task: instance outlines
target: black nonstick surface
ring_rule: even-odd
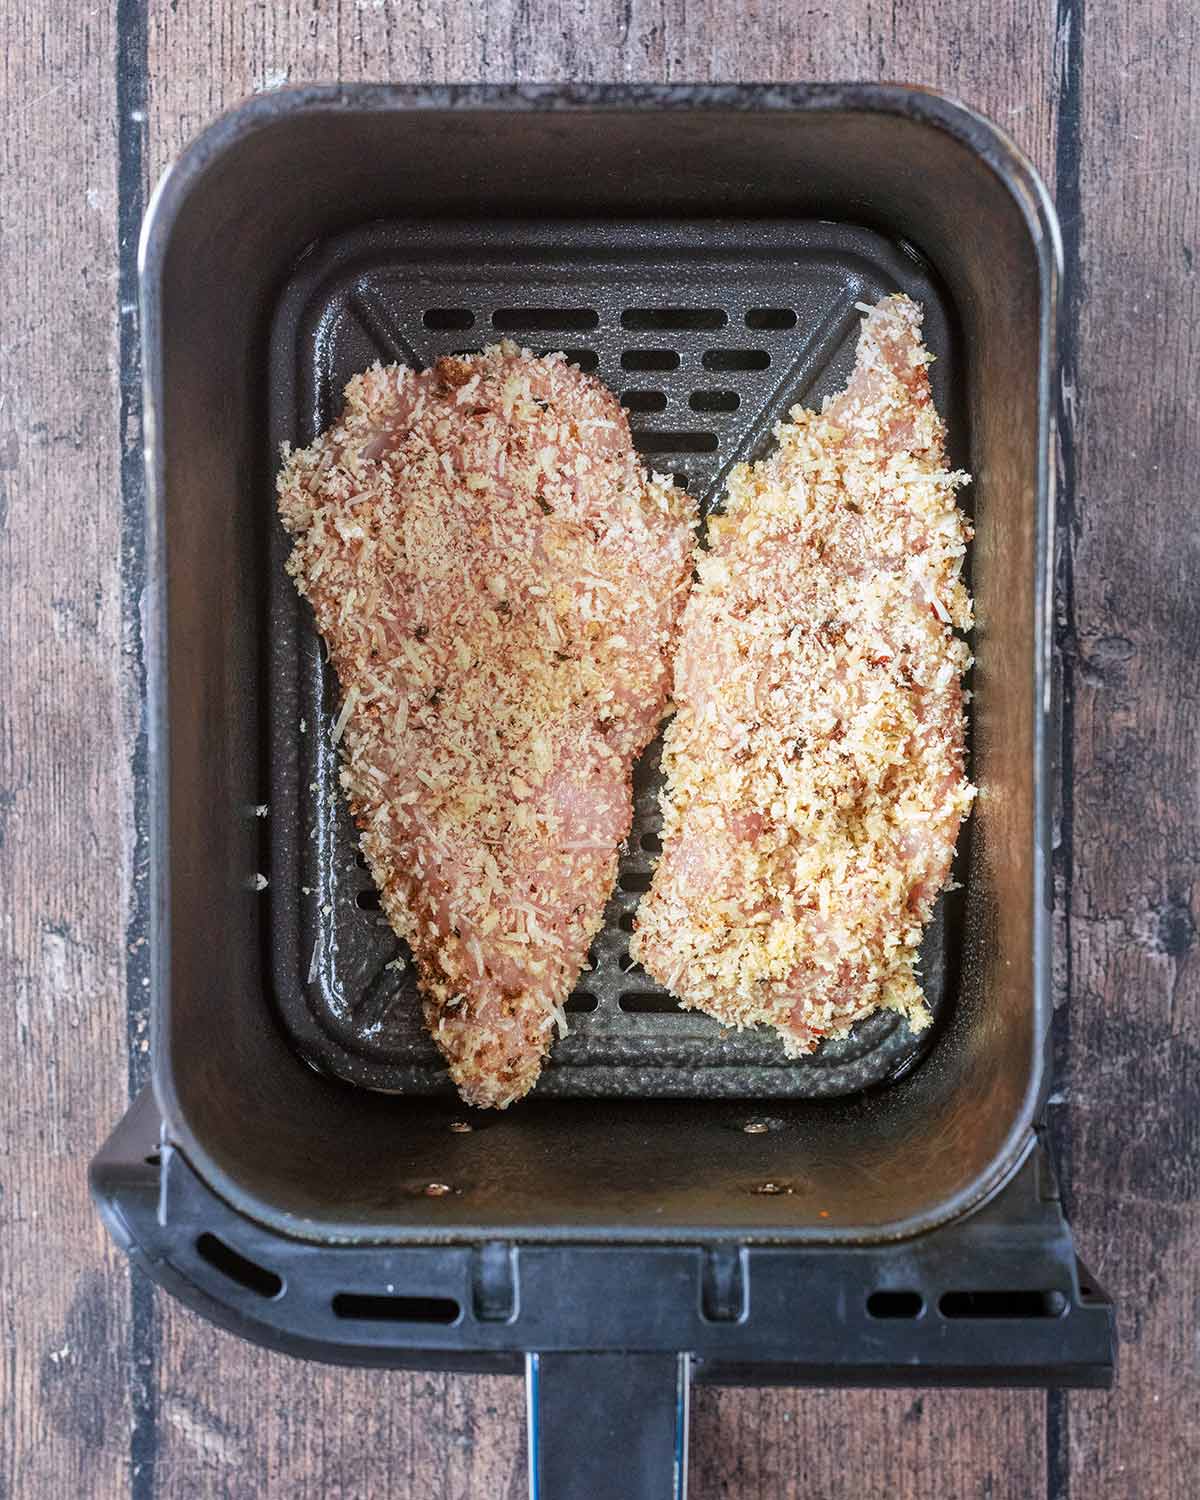
[[[345,381],[377,359],[416,367],[508,337],[539,352],[561,349],[620,395],[645,462],[687,487],[705,510],[719,502],[728,468],[768,450],[773,426],[798,401],[813,406],[842,385],[851,369],[862,304],[901,289],[923,304],[936,404],[948,420],[952,461],[967,468],[953,312],[917,251],[856,226],[817,221],[529,222],[514,223],[395,222],[370,226],[325,241],[302,259],[278,302],[271,333],[270,447],[265,472],[274,474],[280,442],[306,444],[338,415]],[[386,923],[337,784],[337,753],[330,741],[339,695],[309,612],[283,571],[289,540],[275,520],[269,523],[270,851],[268,918],[277,1009],[297,1049],[318,1070],[375,1089],[407,1093],[449,1092],[446,1070],[424,1028],[410,955]],[[848,1094],[907,1070],[938,1029],[916,1036],[895,1013],[878,1013],[807,1058],[789,1061],[772,1033],[723,1029],[714,1019],[684,1010],[627,956],[633,915],[658,851],[658,742],[635,768],[635,820],[590,961],[566,1007],[571,1034],[555,1043],[537,1092],[557,1096],[813,1098]],[[922,948],[923,985],[937,1019],[954,1000],[961,938],[961,896],[942,896]]]

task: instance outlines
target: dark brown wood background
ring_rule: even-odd
[[[1067,765],[1059,856],[1060,1089],[1054,1118],[1079,1245],[1120,1306],[1121,1373],[1115,1394],[697,1391],[692,1445],[694,1497],[995,1497],[1093,1500],[1200,1495],[1200,1001],[1198,788],[1200,709],[1200,370],[1199,9],[1193,0],[741,0],[282,0],[273,4],[220,0],[0,0],[4,93],[0,276],[0,946],[7,1044],[0,1136],[0,1500],[521,1496],[525,1492],[522,1391],[518,1380],[333,1371],[263,1353],[212,1329],[130,1276],[88,1207],[84,1168],[147,1066],[138,963],[123,942],[139,850],[131,816],[136,722],[135,599],[122,595],[121,557],[140,466],[134,250],[147,188],[179,147],[217,112],[253,91],[314,78],[469,81],[892,78],[940,87],[991,115],[1033,156],[1059,202],[1068,264],[1069,339],[1061,393],[1067,416],[1059,633],[1067,680]]]

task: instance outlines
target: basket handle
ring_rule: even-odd
[[[685,1500],[686,1490],[690,1355],[670,1353],[551,1352],[527,1355],[530,1500]]]

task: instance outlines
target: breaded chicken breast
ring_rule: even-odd
[[[349,382],[342,420],[303,451],[287,453],[278,483],[279,513],[295,540],[288,569],[313,608],[344,694],[338,723],[345,787],[385,914],[413,951],[428,1024],[465,1101],[503,1108],[535,1083],[615,880],[618,847],[631,827],[631,762],[655,734],[668,697],[674,648],[692,571],[694,507],[667,477],[647,475],[634,453],[626,417],[611,392],[555,354],[539,359],[507,342],[471,357],[443,358],[427,372],[377,366]]]
[[[970,601],[959,572],[971,531],[954,498],[967,476],[945,468],[943,425],[932,402],[918,305],[894,295],[865,313],[851,382],[817,414],[797,406],[776,432],[777,447],[765,461],[732,471],[724,515],[710,522],[711,548],[687,608],[675,673],[676,716],[665,733],[662,856],[637,917],[632,954],[683,1002],[736,1026],[764,1023],[777,1028],[789,1053],[803,1055],[881,1005],[901,1011],[918,1030],[930,1019],[914,968],[924,925],[949,874],[959,825],[974,796],[965,774],[962,674],[969,664],[968,647],[954,633],[971,627]]]

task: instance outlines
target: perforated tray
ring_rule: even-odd
[[[561,349],[621,395],[640,451],[708,507],[718,502],[729,466],[767,451],[773,425],[797,402],[815,405],[843,384],[851,368],[859,319],[855,305],[902,289],[923,304],[935,399],[949,423],[952,461],[967,466],[951,312],[918,253],[861,228],[823,222],[389,223],[349,233],[310,250],[281,296],[271,330],[270,442],[263,490],[269,529],[268,642],[271,687],[270,936],[278,1013],[303,1056],[318,1069],[373,1089],[424,1093],[450,1090],[448,1075],[424,1028],[411,962],[386,922],[337,787],[337,754],[330,742],[338,692],[308,611],[283,572],[289,542],[273,514],[273,477],[280,443],[306,444],[337,416],[345,381],[378,358],[416,366],[509,337],[540,352]],[[878,1013],[807,1058],[789,1061],[772,1033],[728,1030],[709,1017],[684,1011],[627,956],[633,913],[649,881],[658,844],[658,743],[635,769],[635,821],[590,962],[566,1008],[572,1033],[555,1044],[538,1088],[542,1094],[778,1098],[844,1095],[906,1071],[937,1028],[917,1036],[893,1013]],[[943,896],[922,948],[922,980],[936,1018],[954,993],[959,947],[959,899]]]

